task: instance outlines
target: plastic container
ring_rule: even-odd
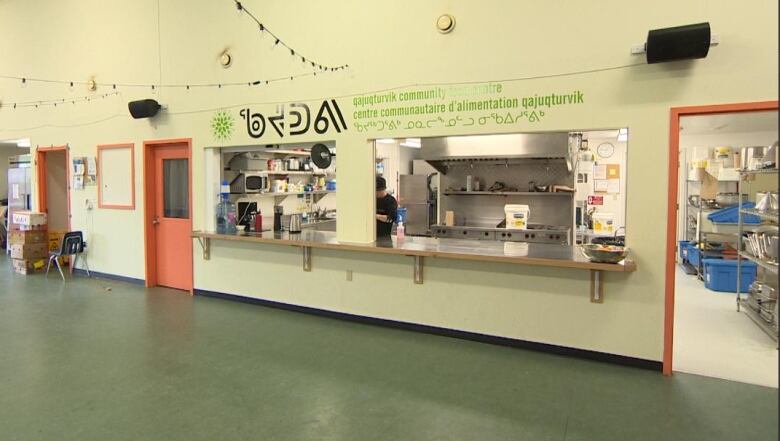
[[[216,230],[218,234],[237,234],[237,209],[235,204],[229,201],[229,194],[230,188],[228,182],[223,180],[221,187],[221,199],[216,208]]]
[[[735,205],[730,207],[724,208],[711,213],[707,216],[708,220],[714,223],[719,223],[734,224],[738,223],[738,215],[739,205]],[[743,224],[760,224],[761,220],[759,217],[751,214],[743,214]],[[742,208],[746,209],[755,207],[755,204],[751,202],[743,202]]]
[[[405,224],[407,219],[407,208],[405,207],[398,207],[396,217],[396,222],[399,226],[401,224]]]
[[[601,212],[597,212],[592,215],[593,225],[593,230],[595,234],[611,235],[615,233],[614,215],[611,213]]]
[[[506,204],[504,208],[506,220],[506,229],[518,229],[523,230],[527,229],[530,215],[530,209],[528,205],[516,204]]]
[[[403,240],[405,237],[405,228],[403,223],[399,223],[396,228],[396,239],[399,240]]]
[[[703,259],[705,286],[711,290],[721,292],[736,292],[737,284],[737,260],[711,259]],[[741,269],[740,292],[747,292],[755,279],[757,270],[757,265],[752,262],[743,260],[741,263]]]
[[[682,240],[684,241],[679,241],[678,251],[680,259],[685,262],[689,261],[688,257],[689,255],[689,250],[693,245],[693,243],[688,241]]]

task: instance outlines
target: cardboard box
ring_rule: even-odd
[[[12,222],[17,225],[22,226],[39,226],[47,224],[47,217],[46,213],[29,211],[15,211],[12,216]]]
[[[30,260],[16,259],[12,259],[12,268],[14,272],[25,275],[43,271],[46,267],[46,259]]]
[[[47,243],[49,236],[46,231],[21,231],[13,230],[9,232],[8,237],[8,241],[10,245],[19,244],[26,244]]]
[[[43,231],[43,232],[47,231],[47,226],[45,225],[15,225],[14,228],[17,231]]]
[[[8,248],[12,259],[34,260],[39,259],[46,259],[49,255],[49,249],[48,244],[44,242],[45,243],[29,244],[10,244]]]

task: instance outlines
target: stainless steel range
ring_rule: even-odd
[[[495,227],[469,226],[453,226],[435,225],[431,227],[432,236],[440,238],[457,238],[481,240],[491,240],[519,242],[544,243],[570,245],[571,228],[566,226],[559,226],[535,224],[529,224],[529,228],[525,230],[510,229]]]

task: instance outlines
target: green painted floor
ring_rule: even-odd
[[[6,257],[0,257],[0,440],[365,440],[623,440],[778,440],[778,390],[682,374],[667,378],[649,371],[341,321],[159,289],[147,290],[136,285],[78,277],[63,284],[57,277],[11,275]]]

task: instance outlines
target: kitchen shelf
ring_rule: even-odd
[[[738,170],[739,174],[743,175],[756,174],[766,174],[777,173],[779,169],[775,168],[766,168],[768,169],[750,170]]]
[[[738,300],[742,307],[741,311],[745,313],[756,325],[776,342],[778,341],[777,327],[774,324],[765,320],[753,306],[748,299],[744,298]]]
[[[481,191],[444,191],[443,195],[472,195],[476,196],[480,195],[495,196],[564,196],[571,197],[575,194],[572,192],[503,192]]]
[[[740,256],[755,263],[763,268],[776,274],[778,273],[778,265],[769,262],[763,259],[758,258],[749,253],[743,251],[739,253]]]
[[[755,209],[741,209],[740,211],[744,214],[748,214],[757,216],[765,220],[771,221],[778,224],[778,212],[776,211],[770,212],[762,211]]]
[[[256,173],[268,175],[300,175],[319,176],[323,176],[327,174],[326,172],[301,171],[277,171],[264,170]]]
[[[265,197],[276,197],[298,195],[323,195],[327,194],[336,193],[336,190],[316,190],[318,191],[300,192],[271,192],[249,193],[238,193],[232,192],[229,194],[236,195],[252,196]]]
[[[283,156],[296,156],[307,157],[311,155],[310,151],[296,150],[274,149],[268,149],[270,150],[265,150],[257,153],[271,154]]]

